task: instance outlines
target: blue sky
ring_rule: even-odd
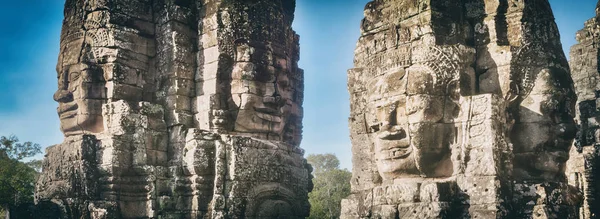
[[[63,0],[20,0],[3,2],[0,13],[0,84],[0,136],[14,134],[24,141],[33,141],[45,147],[62,141],[56,109],[57,104],[52,100],[52,95],[56,89],[56,79],[55,66],[57,61],[63,4]],[[351,147],[347,125],[347,120],[349,113],[349,96],[346,90],[346,70],[352,67],[353,52],[359,33],[359,24],[362,17],[363,9],[368,0],[297,0],[297,6],[294,27],[301,37],[301,55],[300,66],[305,69],[304,136],[302,145],[307,154],[316,153],[334,153],[339,157],[343,168],[351,169]],[[575,32],[583,27],[583,22],[594,16],[595,0],[550,0],[561,33],[563,45],[566,52],[575,42]]]

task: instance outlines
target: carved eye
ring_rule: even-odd
[[[72,72],[70,75],[70,77],[69,81],[75,81],[80,78],[80,73],[78,72]]]
[[[288,81],[281,81],[278,83],[280,87],[284,88],[288,88],[289,86],[289,85]]]
[[[279,79],[277,81],[277,86],[281,89],[287,90],[291,89],[290,84],[290,82],[288,78],[286,77],[279,77]]]

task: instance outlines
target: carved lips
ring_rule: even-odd
[[[398,126],[394,126],[389,130],[380,131],[377,135],[377,149],[379,153],[379,159],[386,160],[396,159],[400,159],[408,157],[413,151],[410,142],[406,133],[402,128]]]
[[[379,158],[385,160],[402,159],[408,157],[412,152],[412,146],[411,148],[410,146],[405,148],[399,147],[385,150],[381,150],[380,153],[381,157]]]
[[[258,117],[262,119],[270,122],[281,123],[282,121],[281,114],[279,111],[272,108],[259,108],[255,107],[256,115]]]
[[[74,102],[63,103],[59,103],[59,106],[57,110],[58,110],[59,118],[62,119],[75,117],[77,114],[78,105],[73,101]]]
[[[377,133],[377,141],[378,149],[381,155],[383,155],[382,159],[393,159],[404,158],[408,156],[412,151],[408,137],[405,130],[399,125],[393,126],[388,126],[383,129]]]

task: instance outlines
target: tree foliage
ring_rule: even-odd
[[[4,136],[0,137],[0,158],[6,158],[19,161],[25,158],[31,157],[41,153],[41,147],[37,144],[30,142],[19,143],[19,140],[15,135],[7,137]]]
[[[312,165],[313,169],[313,175],[317,175],[323,172],[325,172],[331,170],[339,169],[339,167],[340,163],[338,158],[333,154],[312,154],[307,157],[307,162]]]
[[[34,186],[38,173],[35,168],[39,166],[40,162],[35,160],[24,163],[23,159],[29,158],[37,154],[41,153],[40,145],[29,142],[19,143],[18,137],[12,136],[8,137],[0,137],[0,206],[5,208],[18,205],[22,203],[31,202],[33,201]]]
[[[313,174],[314,175],[313,182],[314,186],[313,190],[309,195],[309,201],[311,205],[311,214],[309,218],[319,219],[330,218],[339,218],[341,209],[341,200],[350,195],[350,188],[351,172],[345,169],[339,169],[339,160],[334,154],[318,154],[316,155],[309,155],[307,158],[308,163],[312,165],[314,169]]]

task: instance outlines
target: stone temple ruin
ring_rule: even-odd
[[[367,4],[355,53],[354,67],[348,73],[348,86],[351,97],[350,123],[353,157],[352,195],[342,202],[342,218],[598,218],[598,188],[595,178],[599,168],[600,111],[597,104],[600,97],[598,60],[600,40],[598,18],[590,20],[577,37],[580,43],[572,48],[570,69],[563,51],[551,8],[547,0],[516,1],[470,0],[445,1],[407,0],[376,0]]]
[[[36,201],[54,204],[63,218],[303,218],[309,214],[308,192],[312,189],[310,167],[303,158],[304,152],[300,148],[303,93],[303,70],[298,68],[299,52],[299,37],[291,28],[296,1],[253,0],[249,1],[229,0],[200,1],[182,0],[66,0],[59,58],[57,67],[58,89],[53,98],[59,103],[58,111],[65,139],[63,143],[49,147],[43,165],[43,173],[36,187]]]
[[[41,176],[36,189],[36,199],[40,205],[55,209],[60,218],[104,219],[117,218],[303,218],[309,215],[308,193],[312,190],[310,170],[300,148],[303,93],[303,71],[299,67],[299,37],[291,28],[295,6],[295,0],[66,0],[58,68],[58,91],[54,94],[65,139],[63,143],[48,148]],[[593,218],[599,216],[600,185],[595,178],[600,172],[600,9],[577,35],[578,44],[572,48],[570,68],[564,53],[548,0],[517,1],[473,0],[374,0],[367,4],[355,55],[354,66],[348,73],[348,86],[351,98],[350,126],[353,155],[352,195],[342,201],[342,218]]]
[[[570,57],[571,74],[574,82],[574,87],[578,97],[577,104],[576,117],[579,122],[579,130],[577,135],[575,147],[571,148],[569,159],[566,172],[569,179],[569,183],[578,188],[584,195],[584,199],[582,205],[581,214],[586,218],[594,218],[600,216],[600,208],[598,208],[600,199],[600,185],[597,178],[600,174],[600,101],[600,71],[599,64],[600,52],[599,48],[600,44],[600,1],[596,8],[596,17],[591,19],[586,22],[583,29],[578,32],[576,38],[579,43],[571,48]]]

